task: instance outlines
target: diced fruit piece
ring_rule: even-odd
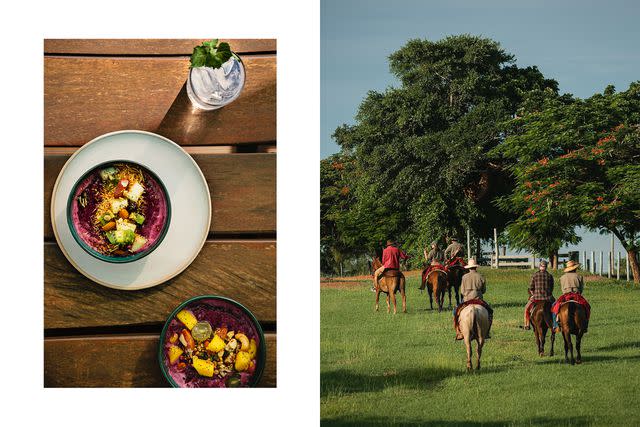
[[[196,341],[201,342],[208,339],[212,333],[212,329],[210,323],[207,321],[198,321],[194,326],[191,331],[193,337]]]
[[[124,195],[130,200],[134,202],[137,202],[144,191],[144,188],[140,183],[136,182],[131,185],[131,187],[128,191],[124,191]]]
[[[129,181],[126,179],[122,179],[118,184],[115,189],[114,192],[114,196],[117,198],[121,197],[129,185]]]
[[[236,333],[235,337],[241,344],[241,350],[246,351],[248,351],[250,347],[249,339],[242,333]]]
[[[119,229],[121,230],[115,230],[114,234],[116,243],[121,245],[128,244],[133,242],[135,237],[135,233],[133,231],[129,230],[125,230]]]
[[[256,357],[257,351],[257,347],[256,342],[254,339],[250,339],[250,344],[248,352],[250,356],[252,359]]]
[[[241,384],[241,379],[236,376],[231,376],[226,382],[226,386],[230,388],[237,387],[239,387]]]
[[[135,234],[135,237],[132,245],[130,251],[132,252],[136,252],[138,251],[147,243],[147,239],[141,235]]]
[[[113,214],[117,214],[120,210],[127,207],[128,205],[128,200],[124,198],[116,198],[111,201],[111,211]]]
[[[193,349],[195,348],[195,342],[189,331],[185,329],[183,329],[180,334],[179,340],[184,346],[188,348]]]
[[[169,349],[169,360],[172,365],[176,363],[180,356],[181,355],[183,354],[183,350],[181,349],[177,346],[171,346]]]
[[[181,310],[176,316],[190,331],[197,322],[196,317],[190,311],[186,310]]]
[[[100,175],[102,180],[105,181],[111,181],[115,179],[115,175],[117,174],[117,170],[113,167],[109,167],[100,171]]]
[[[104,231],[108,231],[112,230],[116,228],[116,222],[112,221],[110,221],[102,226],[102,230]]]
[[[127,210],[123,208],[118,212],[118,216],[123,219],[125,219],[129,218],[129,214]]]
[[[176,367],[178,371],[184,371],[186,368],[186,364],[183,362],[179,362],[181,363],[178,363],[177,367]]]
[[[248,352],[243,351],[239,351],[236,356],[235,363],[235,369],[240,372],[245,371],[249,368],[251,360],[251,358]]]
[[[104,225],[114,219],[114,215],[113,215],[109,212],[108,212],[104,214],[100,219],[101,224]]]
[[[227,332],[227,327],[220,327],[222,328],[217,328],[215,334],[221,336],[219,337],[223,339],[226,338]]]
[[[129,230],[133,232],[135,232],[137,226],[136,224],[122,218],[118,218],[116,221],[116,228],[119,230]]]
[[[193,357],[193,366],[200,375],[208,377],[212,377],[214,373],[215,365],[212,361],[204,359],[200,359],[197,357]]]
[[[106,234],[107,239],[108,239],[111,244],[117,244],[116,238],[115,235],[115,231],[108,231]]]
[[[223,350],[225,346],[225,342],[216,334],[206,348],[208,350],[212,352],[217,353]]]
[[[178,340],[178,334],[176,333],[174,333],[169,340],[170,343],[175,344]]]
[[[133,212],[129,214],[129,219],[134,221],[138,224],[141,225],[144,223],[145,217],[142,215],[138,213]]]

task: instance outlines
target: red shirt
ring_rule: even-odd
[[[389,245],[384,249],[382,258],[382,262],[383,266],[387,269],[399,269],[400,265],[399,263],[400,259],[406,259],[410,257],[399,249],[391,245]]]

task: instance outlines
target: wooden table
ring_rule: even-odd
[[[246,82],[243,92],[235,102],[219,110],[204,112],[192,107],[186,95],[185,85],[192,48],[203,40],[93,40],[44,40],[44,333],[44,386],[50,387],[167,387],[156,359],[158,338],[165,319],[178,304],[194,295],[213,294],[226,296],[241,302],[255,314],[266,332],[267,362],[260,386],[276,387],[276,40],[226,40],[242,58],[246,68]],[[75,270],[60,251],[53,234],[50,217],[51,192],[57,175],[70,155],[81,146],[101,134],[122,129],[137,129],[158,133],[183,146],[199,165],[208,181],[212,202],[212,220],[208,239],[201,252],[189,268],[164,284],[142,291],[117,291],[94,283]]]

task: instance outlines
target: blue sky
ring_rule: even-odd
[[[488,37],[500,42],[503,48],[514,55],[519,66],[537,65],[543,74],[558,81],[561,92],[587,97],[611,84],[624,91],[631,82],[640,79],[640,2],[631,0],[589,1],[517,1],[489,0],[481,1],[463,0],[445,1],[409,0],[321,0],[321,158],[339,151],[330,135],[342,123],[351,123],[358,106],[369,90],[383,91],[386,87],[398,85],[396,79],[389,73],[387,57],[412,38],[436,40],[454,34],[466,33]],[[584,241],[579,247],[586,250],[608,250],[609,238],[584,232]],[[618,241],[615,250],[621,249]]]

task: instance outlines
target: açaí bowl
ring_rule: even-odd
[[[255,387],[261,379],[264,369],[266,357],[266,344],[263,331],[258,321],[251,311],[236,301],[225,297],[212,295],[201,295],[189,299],[178,306],[168,317],[162,330],[159,342],[158,359],[164,377],[172,387],[179,388],[185,387],[189,388],[202,387],[220,388],[227,387],[226,382],[230,377],[220,378],[216,375],[211,378],[201,376],[196,373],[192,366],[188,366],[186,371],[178,371],[177,363],[172,365],[169,360],[168,351],[171,346],[170,339],[174,333],[179,333],[186,326],[175,316],[184,309],[191,311],[199,321],[208,321],[214,331],[218,328],[224,326],[230,331],[242,331],[248,338],[256,340],[257,352],[255,358],[255,368],[252,373],[240,373],[241,383],[235,386],[246,387]]]
[[[138,260],[150,254],[160,245],[168,230],[171,218],[171,207],[169,195],[161,179],[152,171],[142,164],[128,160],[113,160],[96,165],[82,175],[75,183],[67,201],[67,220],[72,236],[81,247],[92,256],[103,261],[113,263],[125,263]],[[100,242],[103,242],[104,236],[92,224],[98,201],[96,197],[92,195],[92,190],[101,184],[100,171],[116,164],[126,164],[137,168],[143,173],[145,193],[145,222],[138,228],[138,232],[147,239],[147,243],[137,252],[120,256],[106,254],[98,250]],[[84,208],[80,203],[78,197],[85,194],[88,202]]]

